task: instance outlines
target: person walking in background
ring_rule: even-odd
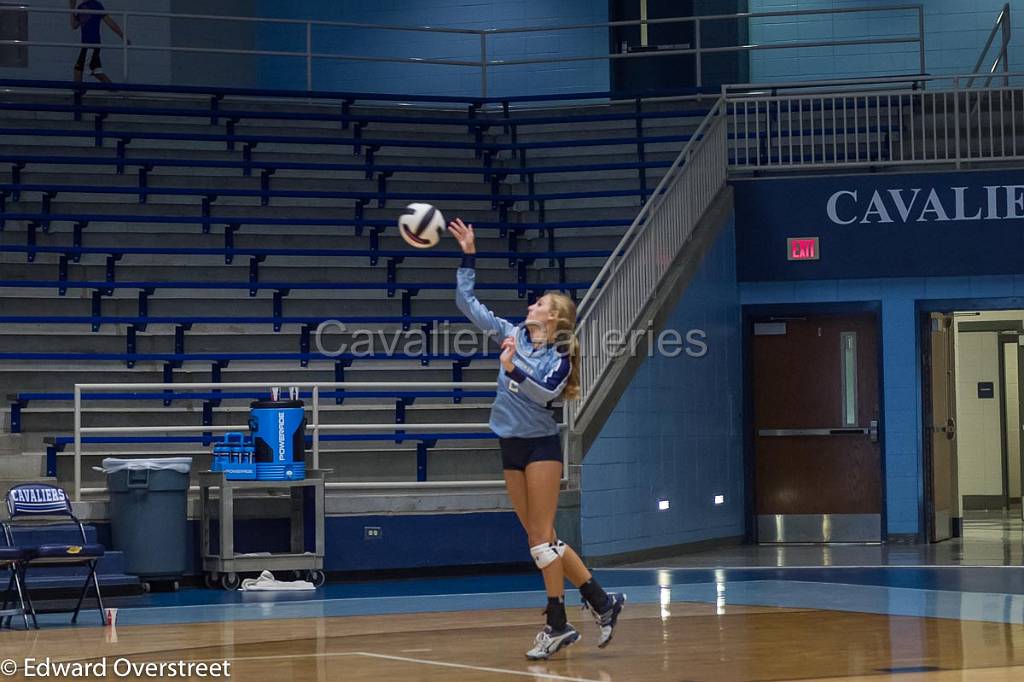
[[[92,53],[88,62],[91,75],[101,82],[111,83],[109,77],[104,73],[100,56],[101,34],[101,24],[104,23],[127,44],[131,44],[116,21],[106,14],[73,12],[70,14],[71,30],[81,29],[81,42],[83,46],[80,51],[74,69],[74,81],[81,83],[88,53],[91,49]],[[77,10],[86,10],[100,12],[105,11],[103,4],[98,0],[82,0],[77,6]],[[71,10],[76,10],[76,0],[69,0]]]

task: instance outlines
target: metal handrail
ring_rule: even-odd
[[[480,31],[489,34],[539,32],[593,28],[655,25],[677,23],[699,23],[703,21],[716,21],[732,19],[745,19],[789,16],[845,14],[871,12],[911,10],[923,10],[923,4],[895,4],[882,6],[797,10],[783,10],[760,12],[743,12],[723,14],[651,19],[621,20],[605,22],[533,27],[519,27],[495,29],[485,29]]]
[[[632,338],[634,330],[639,329],[644,306],[657,292],[671,264],[685,247],[699,220],[724,185],[726,177],[726,145],[724,113],[724,101],[721,97],[711,109],[630,226],[580,302],[577,330],[583,352],[580,369],[581,391],[579,400],[568,403],[569,430],[578,437],[587,424],[580,420],[618,356],[593,347],[592,336],[604,339],[610,331]]]
[[[1003,87],[971,87],[978,74],[835,80],[796,84],[770,84],[723,86],[722,91],[730,132],[730,172],[777,170],[786,172],[811,169],[943,164],[961,168],[965,163],[1019,161],[1024,159],[1024,147],[1018,139],[1018,129],[1024,130],[1018,101],[1024,94],[1024,87],[1017,85],[1024,74],[1005,71]],[[925,84],[941,86],[926,89]]]
[[[365,424],[324,424],[320,422],[320,391],[337,389],[358,390],[455,390],[494,389],[497,382],[215,382],[186,384],[164,383],[83,383],[74,385],[74,501],[81,501],[82,494],[101,493],[106,488],[82,488],[82,436],[89,434],[216,433],[248,430],[248,425],[222,426],[208,425],[87,427],[82,424],[82,392],[177,390],[204,390],[269,389],[283,385],[312,391],[312,421],[305,426],[312,437],[312,469],[319,469],[320,432],[341,431],[404,431],[417,430],[440,433],[455,433],[465,430],[490,430],[487,423]],[[496,479],[481,481],[406,482],[327,482],[329,488],[364,489],[411,487],[495,487],[504,485],[504,481]],[[563,447],[563,485],[568,481],[568,449]]]
[[[1007,1],[1001,10],[984,46],[973,70],[973,74],[979,74],[985,61],[996,35],[1001,32],[1001,47],[988,71],[989,76],[986,80],[985,87],[990,86],[994,74],[1001,63],[1005,72],[1009,72],[1008,53],[1007,52],[1011,37],[1010,5]],[[966,85],[969,89],[973,84],[974,78],[973,75]],[[1004,77],[1004,85],[1008,85],[1008,81]]]
[[[956,76],[916,74],[905,75],[858,78],[826,79],[807,81],[780,81],[736,84],[722,84],[721,89],[723,97],[732,98],[747,96],[773,96],[786,94],[779,91],[799,90],[803,91],[821,89],[828,91],[839,91],[843,88],[863,90],[866,85],[875,85],[914,86],[918,84],[951,79]]]
[[[703,56],[718,53],[856,45],[873,45],[897,43],[916,43],[919,47],[919,69],[925,72],[925,37],[923,4],[895,4],[886,6],[754,12],[555,25],[476,29],[263,17],[223,16],[190,13],[89,10],[21,5],[5,6],[5,10],[52,14],[111,14],[120,17],[124,32],[128,36],[130,18],[181,19],[306,26],[304,44],[294,50],[253,50],[207,47],[165,46],[122,42],[120,49],[123,55],[122,78],[129,81],[130,55],[133,51],[160,51],[172,53],[226,54],[304,58],[306,65],[306,90],[313,91],[313,60],[333,60],[442,65],[480,69],[480,95],[486,98],[488,89],[488,69],[499,66],[586,61],[607,61],[695,54],[695,83],[699,88],[703,85],[702,68]],[[917,12],[917,34],[876,38],[831,40],[704,47],[701,38],[701,22],[730,20],[741,21],[773,17],[828,16],[842,14],[899,12],[912,11]],[[550,32],[557,32],[688,23],[694,25],[695,45],[687,48],[633,53],[625,52],[570,56],[512,59],[493,59],[488,56],[488,36]],[[313,27],[336,28],[356,28],[364,30],[416,32],[457,35],[477,35],[480,42],[478,59],[450,59],[430,57],[375,56],[314,51]],[[24,47],[82,47],[82,44],[65,41],[36,41],[0,40],[0,44]]]
[[[748,99],[779,98],[802,96],[796,91],[804,91],[809,96],[832,94],[851,97],[857,95],[892,94],[901,90],[909,92],[920,91],[924,85],[948,83],[948,89],[962,89],[968,87],[979,74],[966,73],[962,74],[932,75],[912,75],[839,79],[827,79],[812,81],[786,82],[785,81],[747,84],[725,84],[721,86],[722,96],[730,101]],[[1000,77],[1008,79],[1024,77],[1024,71],[1004,72]],[[886,85],[892,85],[891,90],[880,87]]]
[[[612,277],[621,265],[622,260],[635,241],[635,236],[642,230],[647,219],[664,200],[665,190],[670,183],[674,182],[676,176],[692,149],[701,142],[709,126],[721,112],[722,100],[718,100],[696,130],[656,187],[608,258],[577,307],[580,312],[577,321],[578,327],[583,328],[591,315],[594,306],[599,299],[604,288],[603,284]]]

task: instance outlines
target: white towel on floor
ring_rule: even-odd
[[[268,570],[263,570],[259,577],[255,578],[246,579],[242,581],[240,589],[244,591],[281,591],[314,590],[315,586],[311,582],[302,580],[292,581],[280,581],[275,579],[272,573]]]

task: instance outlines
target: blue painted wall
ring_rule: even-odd
[[[707,353],[702,357],[691,357],[684,353],[675,358],[654,356],[641,367],[585,459],[582,468],[581,525],[584,552],[589,556],[611,555],[744,534],[742,437],[741,321],[736,280],[734,223],[730,218],[665,327],[685,335],[689,329],[705,330]],[[658,499],[669,499],[670,509],[658,511]],[[726,496],[724,505],[714,506],[716,493]]]
[[[297,0],[293,2],[258,0],[255,14],[259,16],[396,25],[475,29],[608,22],[608,4],[591,0],[526,0],[515,2],[492,0],[350,0],[343,3],[324,0]],[[475,96],[481,93],[480,70],[472,67],[323,60],[315,61],[314,89]],[[478,61],[481,53],[479,36],[367,30],[350,28],[315,27],[312,35],[313,51],[319,53],[441,58]],[[582,61],[554,64],[495,66],[490,69],[488,94],[492,96],[529,93],[548,94],[563,92],[608,91],[608,69],[605,61]],[[509,59],[606,54],[609,46],[606,28],[561,32],[498,35],[488,38],[489,59]],[[304,88],[307,78],[304,58],[263,57],[259,66],[263,87]],[[305,52],[305,25],[260,25],[256,40],[259,49]]]
[[[1004,184],[1022,181],[1013,171],[973,171],[965,172],[831,176],[735,182],[739,273],[740,282],[741,301],[744,305],[879,301],[882,311],[883,394],[888,530],[890,534],[918,533],[923,494],[922,463],[920,343],[917,331],[916,306],[919,301],[1005,298],[1024,295],[1024,265],[1020,264],[1022,219],[1015,218],[1020,190],[1007,195]],[[916,206],[923,207],[925,194],[934,189],[939,200],[950,205],[946,222],[933,219],[939,216],[914,210],[905,222],[894,208],[889,222],[883,223],[873,214],[863,222],[867,208],[850,224],[836,226],[828,216],[827,201],[834,191],[857,190],[863,206],[876,191],[888,200],[892,191],[912,193],[914,187],[923,190]],[[785,253],[787,236],[820,236],[820,262],[787,262]],[[990,210],[986,187],[991,186],[1004,192]],[[956,210],[954,188],[962,188],[963,210]],[[848,203],[837,205],[842,213],[854,210],[851,196]],[[940,262],[939,251],[954,254],[956,260]],[[801,202],[794,207],[788,197],[801,196]],[[937,276],[939,271],[966,276]],[[979,305],[974,302],[962,304],[969,309]],[[988,217],[972,221],[976,213]]]
[[[259,16],[403,25],[426,25],[466,28],[496,28],[608,21],[608,3],[597,0],[526,0],[512,3],[495,0],[353,0],[338,4],[322,0],[298,0],[290,3],[258,0],[252,14]],[[803,80],[914,73],[920,71],[917,43],[751,51],[749,76],[752,82]],[[469,95],[480,94],[480,74],[476,68],[466,67],[317,60],[313,85],[319,89]],[[925,3],[926,71],[935,74],[963,73],[972,70],[999,11],[1003,0],[931,0]],[[756,44],[917,34],[918,22],[916,10],[753,19],[749,24],[749,41]],[[478,37],[319,27],[313,30],[313,47],[316,53],[390,55],[478,60],[481,52]],[[492,67],[489,79],[489,95],[608,90],[608,66],[603,60],[566,63]],[[572,56],[602,54],[609,48],[606,28],[577,31],[493,36],[489,39],[491,59],[511,59],[549,55]],[[262,85],[268,87],[305,87],[306,75],[303,57],[263,57],[259,61]],[[255,31],[255,43],[259,49],[305,52],[305,25],[260,25]],[[881,6],[893,4],[887,0],[749,0],[750,12]],[[1024,32],[1015,32],[1010,46],[1011,66],[1024,45]],[[1024,0],[1011,3],[1012,12],[1024,9]]]
[[[413,26],[424,25],[478,29],[607,22],[608,0],[353,0],[334,2],[327,0],[210,0],[149,0],[167,11],[305,20],[310,19]],[[295,56],[240,57],[224,55],[133,56],[132,78],[144,82],[305,88],[305,24],[273,24],[231,25],[220,22],[179,21],[168,26],[140,19],[134,30],[149,36],[170,32],[170,41],[179,46],[210,46],[292,52]],[[849,77],[918,71],[918,47],[914,44],[751,51],[750,79],[754,81]],[[317,59],[313,84],[319,89],[476,95],[480,93],[480,71],[471,67],[395,64]],[[927,69],[930,73],[961,73],[972,68],[1003,1],[930,0],[925,4]],[[313,50],[322,53],[480,59],[479,37],[319,27],[312,31]],[[741,41],[761,44],[908,34],[917,32],[916,12],[900,11],[876,15],[859,14],[756,19],[749,21],[749,38]],[[608,90],[608,64],[602,61],[492,67],[490,75],[490,95]],[[492,36],[488,56],[497,59],[607,54],[610,39],[605,27],[584,30]],[[749,0],[750,11],[763,11],[876,6],[891,4],[886,0]],[[51,77],[67,77],[66,59],[55,60],[34,55],[32,73],[41,65],[56,68]],[[729,22],[705,22],[704,45],[712,45]],[[704,74],[712,81],[722,56],[707,55]],[[1011,45],[1011,65],[1024,46],[1024,33],[1016,32]],[[719,11],[720,3],[701,0],[695,9],[699,15]],[[1023,0],[1010,3],[1016,13],[1024,9]],[[18,69],[8,69],[10,77],[25,77]],[[162,70],[150,63],[153,58],[164,62]],[[120,53],[115,49],[109,56],[116,63]]]
[[[751,52],[750,73],[752,82],[807,80],[919,73],[918,44],[888,44],[884,45],[805,48],[797,50],[767,50]],[[958,74],[972,71],[1005,0],[929,0],[924,3],[926,46],[926,71],[933,74]],[[803,18],[778,17],[750,20],[750,41],[755,44],[830,39],[850,39],[917,34],[918,21],[916,11],[903,11],[870,14],[816,15]],[[878,6],[896,4],[884,0],[750,0],[751,12]],[[1012,39],[1010,49],[1011,68],[1014,63],[1014,55],[1023,55],[1024,36],[1017,32]],[[1020,14],[1024,2],[1011,2],[1011,14]]]

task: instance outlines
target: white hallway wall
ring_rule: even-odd
[[[998,373],[997,334],[993,332],[962,332],[957,330],[957,444],[960,496],[1002,495],[1001,433],[998,395],[1001,389],[1001,381]],[[978,399],[977,383],[983,381],[993,382],[995,386],[995,399]]]
[[[1005,375],[1006,389],[1006,429],[1008,436],[1007,443],[1009,467],[1008,473],[1009,483],[1009,494],[1011,498],[1020,498],[1022,489],[1020,451],[1020,437],[1012,437],[1020,432],[1018,358],[1018,347],[1008,343],[1004,348]]]
[[[957,317],[956,355],[959,486],[961,495],[1002,495],[1001,430],[999,397],[1004,381],[1007,389],[1006,424],[1008,436],[1009,492],[1011,497],[1021,497],[1019,439],[1014,437],[1020,428],[1018,417],[1018,390],[1016,354],[1013,345],[1006,348],[1004,377],[999,374],[998,335],[994,332],[959,333],[959,323],[1003,320],[1024,321],[1024,311],[985,311],[971,317]],[[994,399],[978,399],[977,384],[982,381],[994,382],[995,394]]]

